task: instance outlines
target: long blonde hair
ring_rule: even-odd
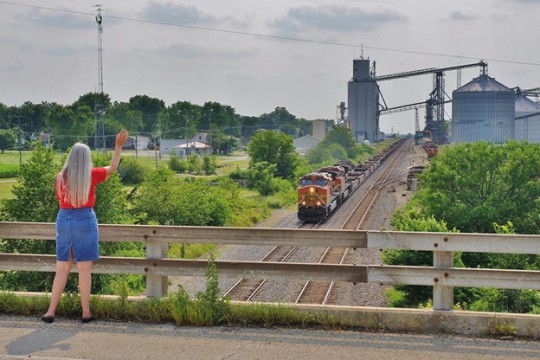
[[[91,174],[92,164],[90,148],[84,144],[79,142],[74,144],[63,167],[58,176],[57,187],[57,193],[64,197],[63,201],[70,204],[74,207],[79,207],[87,203],[91,185]],[[62,188],[65,188],[65,193],[61,192]]]

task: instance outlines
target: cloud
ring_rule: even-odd
[[[449,20],[462,21],[466,21],[478,19],[477,18],[476,16],[469,12],[460,10],[457,10],[450,13],[450,15]]]
[[[63,47],[55,47],[49,48],[43,51],[46,54],[50,56],[57,57],[73,57],[80,54],[85,53],[89,53],[95,49],[92,48],[86,47],[75,47],[65,46]]]
[[[66,12],[54,12],[37,9],[35,9],[29,12],[26,18],[32,22],[32,24],[43,27],[62,29],[80,29],[84,30],[96,27],[96,22],[94,16],[87,14],[82,14]]]
[[[366,10],[362,8],[339,5],[332,5],[312,6],[306,5],[290,8],[285,16],[273,20],[270,25],[281,32],[290,33],[297,33],[307,30],[329,30],[341,32],[354,31],[370,31],[384,24],[406,21],[406,17],[390,9]]]
[[[143,9],[142,15],[144,19],[157,22],[181,24],[186,25],[202,24],[215,23],[220,21],[218,18],[202,10],[196,6],[192,5],[176,4],[170,2],[165,4],[157,3],[151,3]]]
[[[202,59],[206,57],[211,58],[221,58],[225,59],[240,58],[244,59],[248,57],[252,57],[258,54],[259,50],[255,47],[240,49],[235,49],[230,47],[224,48],[210,47],[179,43],[175,43],[161,48],[155,51],[164,56],[172,56],[193,59]]]
[[[536,5],[539,4],[538,0],[511,0],[510,2],[520,3],[525,4],[532,4]]]

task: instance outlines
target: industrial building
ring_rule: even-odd
[[[540,104],[533,101],[526,97],[525,93],[518,89],[515,104],[515,139],[535,143],[540,143]]]
[[[378,111],[379,101],[379,87],[377,83],[373,78],[373,74],[370,69],[370,59],[355,59],[353,62],[353,78],[348,84],[348,117],[352,133],[357,142],[362,142],[365,140],[372,142],[379,140],[378,134],[379,130],[379,115]]]
[[[446,97],[444,78],[445,72],[452,71],[473,67],[480,67],[484,73],[487,67],[486,63],[482,61],[475,63],[442,68],[430,68],[379,76],[376,73],[375,61],[371,67],[370,59],[353,59],[353,76],[348,85],[348,114],[346,124],[351,130],[354,138],[359,142],[367,141],[374,142],[382,140],[382,135],[379,129],[379,121],[380,115],[426,107],[425,127],[421,130],[417,120],[416,128],[417,136],[423,137],[427,136],[439,143],[448,143],[448,136],[447,131],[448,125],[445,119],[445,104],[452,101]],[[377,82],[406,78],[421,75],[432,75],[434,79],[434,88],[428,99],[417,103],[388,107]]]
[[[338,123],[351,129],[354,138],[359,142],[367,140],[373,142],[381,140],[383,136],[379,130],[379,119],[381,115],[410,110],[416,110],[416,138],[428,137],[437,143],[487,141],[503,143],[511,139],[523,140],[540,143],[540,105],[531,100],[526,96],[540,96],[540,88],[525,90],[505,86],[487,74],[487,63],[481,62],[442,68],[429,68],[394,74],[378,76],[375,70],[375,62],[371,63],[369,59],[353,59],[353,77],[348,83],[348,104],[341,103],[339,108],[341,114]],[[378,82],[427,74],[432,74],[434,87],[428,99],[416,103],[389,107],[380,90]],[[461,83],[461,69],[479,66],[481,75],[452,92],[451,100],[446,94],[444,76],[447,71],[458,71],[458,83]],[[418,118],[418,108],[425,108],[425,124],[421,128]],[[452,119],[445,119],[445,104],[452,102]],[[347,118],[342,114],[347,110]]]
[[[495,143],[502,143],[515,138],[515,103],[516,95],[514,91],[484,73],[470,82],[452,92],[452,119],[451,140],[456,143],[482,141],[491,141]]]

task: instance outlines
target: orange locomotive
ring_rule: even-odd
[[[404,138],[395,142],[386,150],[379,154],[376,154],[365,162],[355,165],[350,160],[339,160],[336,165],[324,167],[303,176],[299,179],[298,190],[298,211],[297,216],[300,221],[311,222],[316,222],[324,220],[348,198],[379,166],[405,140]]]
[[[338,207],[341,203],[345,196],[347,186],[346,181],[346,170],[340,166],[332,166],[319,169],[317,172],[310,173],[301,177],[299,181],[298,196],[298,218],[302,221],[320,221],[326,219],[332,210]]]

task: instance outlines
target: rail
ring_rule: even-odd
[[[275,263],[236,261],[215,261],[219,274],[257,279],[334,281],[353,282],[369,282],[392,285],[420,285],[433,287],[433,304],[435,310],[451,310],[453,305],[453,287],[483,287],[540,290],[540,271],[454,268],[452,253],[456,251],[525,254],[540,254],[540,235],[512,235],[378,231],[316,230],[247,228],[190,227],[123,225],[99,225],[100,241],[142,242],[146,244],[146,258],[102,257],[94,266],[94,273],[113,274],[141,274],[147,277],[147,297],[159,297],[167,294],[167,276],[204,276],[207,264],[206,260],[167,259],[168,243],[204,243],[242,245],[280,245],[322,247],[340,247],[431,251],[434,255],[433,266],[405,266],[291,263]],[[17,239],[38,240],[55,240],[54,223],[0,222],[0,237],[6,241]],[[0,271],[32,271],[55,272],[55,255],[22,254],[10,254],[0,253]]]

